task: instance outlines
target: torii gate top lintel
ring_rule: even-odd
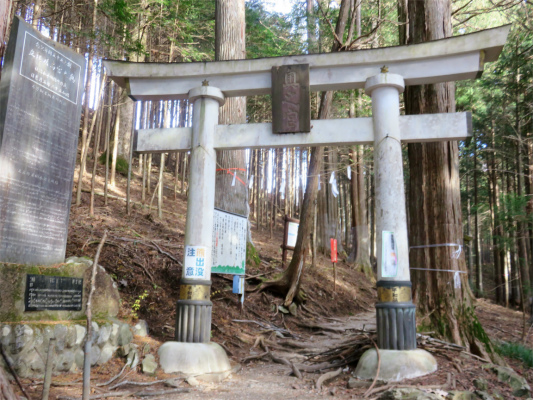
[[[478,78],[483,71],[485,62],[496,61],[506,41],[510,28],[510,24],[474,33],[412,45],[331,53],[226,61],[179,63],[141,63],[106,60],[104,64],[111,79],[128,90],[128,94],[135,100],[159,100],[186,99],[190,90],[201,85],[202,81],[207,79],[210,85],[218,88],[228,97],[269,94],[271,90],[271,69],[275,66],[301,64],[310,64],[310,91],[332,90],[363,89],[367,78],[376,74],[381,66],[388,65],[389,72],[401,75],[407,85],[427,84]]]

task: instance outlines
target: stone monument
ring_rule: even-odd
[[[85,70],[85,57],[72,50],[41,35],[19,17],[15,17],[4,59],[4,64],[0,86],[0,262],[20,264],[45,265],[64,262],[74,170],[76,158]]]
[[[44,362],[40,355],[46,354],[49,338],[56,338],[54,372],[72,372],[83,365],[83,345],[85,334],[85,314],[92,261],[74,257],[65,261],[65,255],[73,179],[77,148],[86,63],[84,56],[43,36],[20,18],[14,17],[0,83],[0,344],[20,377],[43,377]],[[111,359],[116,349],[129,345],[132,336],[128,325],[111,319],[117,316],[120,302],[118,288],[100,266],[96,284],[97,290],[91,309],[101,325],[94,324],[91,364],[103,364]]]

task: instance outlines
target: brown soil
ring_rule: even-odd
[[[155,355],[160,344],[174,337],[175,305],[178,296],[182,257],[186,207],[186,196],[178,193],[175,198],[172,179],[169,173],[166,177],[163,218],[158,218],[156,209],[151,211],[140,203],[140,177],[136,176],[132,184],[132,198],[134,202],[131,215],[126,215],[125,198],[125,177],[118,176],[116,189],[109,188],[109,194],[123,199],[109,198],[107,207],[102,196],[96,195],[94,216],[89,215],[89,193],[83,193],[82,207],[72,206],[67,256],[93,256],[105,229],[110,233],[99,262],[118,283],[122,299],[120,318],[133,322],[138,319],[147,320],[150,330],[150,338],[135,338],[142,350],[149,344],[149,351]],[[375,286],[362,275],[343,262],[337,263],[337,290],[333,291],[333,269],[328,257],[319,255],[316,268],[307,268],[303,277],[303,288],[308,300],[295,317],[278,311],[283,299],[266,292],[248,292],[242,309],[237,295],[232,293],[230,276],[214,275],[212,289],[213,311],[212,340],[224,346],[234,364],[241,363],[242,359],[265,352],[260,343],[279,345],[271,349],[278,355],[301,364],[307,356],[340,347],[352,338],[361,336],[361,330],[375,330],[374,303],[376,297]],[[160,396],[159,398],[194,399],[310,399],[333,395],[339,398],[358,398],[367,390],[370,383],[361,388],[347,389],[347,382],[356,365],[348,364],[338,377],[325,383],[321,391],[315,390],[315,383],[321,373],[304,373],[302,381],[290,375],[290,368],[264,357],[242,364],[242,368],[223,383],[192,386],[183,381],[181,387],[189,389],[188,393]],[[401,385],[441,385],[454,386],[459,390],[473,390],[473,379],[482,375],[489,381],[491,390],[498,385],[492,373],[481,368],[484,362],[466,354],[441,349],[435,355],[439,363],[439,371],[429,376],[405,382]],[[247,277],[272,278],[282,272],[280,246],[282,238],[281,217],[270,237],[270,230],[257,229],[252,220],[252,237],[261,259],[260,265],[247,266]],[[508,341],[520,340],[522,332],[522,314],[481,300],[477,309],[478,317],[491,337]],[[66,384],[80,379],[82,374],[55,376],[51,396],[81,396],[81,383]],[[124,364],[124,360],[117,358],[107,365],[94,368],[91,374],[94,382],[104,382],[118,373]],[[145,376],[140,371],[133,371],[126,377],[128,381],[151,381],[170,378],[159,371],[156,377]],[[42,386],[38,381],[23,380],[32,398],[40,397]],[[531,382],[533,374],[516,361],[508,360],[513,367]],[[282,347],[281,342],[289,341],[298,342],[303,349]],[[508,388],[500,385],[497,390],[507,398],[512,398]],[[253,278],[247,280],[247,288],[252,289],[260,280]],[[274,330],[284,329],[286,339],[280,339]],[[102,179],[98,179],[97,192],[103,193]],[[166,389],[160,383],[146,389]],[[94,393],[107,392],[109,388],[98,388]],[[271,326],[267,330],[256,322]],[[138,310],[133,304],[140,299]],[[153,188],[157,178],[154,170]],[[372,346],[367,338],[366,347]],[[117,390],[132,389],[125,386]],[[84,187],[91,187],[88,180]],[[311,328],[312,324],[323,326]],[[239,322],[234,320],[256,321]]]

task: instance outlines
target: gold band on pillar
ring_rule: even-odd
[[[412,300],[411,287],[407,286],[397,286],[393,287],[377,287],[378,293],[378,301],[383,303],[386,302],[395,302],[393,303],[409,302]]]
[[[210,285],[202,285],[180,284],[180,293],[179,300],[200,300],[209,301],[210,297]]]

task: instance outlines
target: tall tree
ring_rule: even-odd
[[[290,264],[279,279],[271,282],[267,282],[261,286],[261,290],[267,289],[279,293],[285,297],[284,304],[286,306],[290,305],[294,299],[302,300],[300,288],[306,265],[306,259],[310,249],[310,234],[312,230],[314,204],[317,196],[318,188],[318,176],[322,168],[324,153],[324,147],[313,147],[308,169],[306,191],[304,197],[295,249]],[[344,36],[350,8],[350,0],[342,0],[336,25],[335,32],[336,39],[332,47],[332,51],[340,51],[344,43],[340,42]],[[322,92],[318,119],[327,119],[332,100],[332,92]]]
[[[410,255],[410,265],[415,268],[423,268],[428,270],[412,270],[413,299],[417,304],[421,324],[430,325],[444,337],[456,343],[468,346],[472,352],[486,356],[491,352],[490,344],[474,313],[472,305],[473,297],[467,282],[464,252],[457,257],[457,248],[449,244],[463,245],[458,164],[458,142],[437,142],[408,144],[409,172],[409,238],[411,246],[439,246],[411,250]],[[400,38],[406,39],[406,45],[445,38],[452,35],[451,12],[451,0],[426,0],[422,1],[408,0],[408,32],[400,32]],[[455,83],[438,84],[407,87],[404,95],[406,114],[455,112]],[[454,275],[447,270],[459,271],[460,287],[454,286]]]
[[[247,217],[249,212],[248,199],[248,186],[246,182],[246,167],[245,150],[238,150],[234,151],[217,151],[217,169],[215,203],[215,207]],[[215,15],[215,61],[245,59],[245,0],[217,0]],[[246,122],[246,97],[226,98],[224,106],[220,109],[219,124],[234,124]],[[238,179],[233,179],[235,173]]]
[[[5,45],[7,34],[9,29],[11,14],[12,0],[5,0],[0,3],[0,58],[2,60],[5,49],[6,43]],[[0,71],[1,74],[1,68]]]

